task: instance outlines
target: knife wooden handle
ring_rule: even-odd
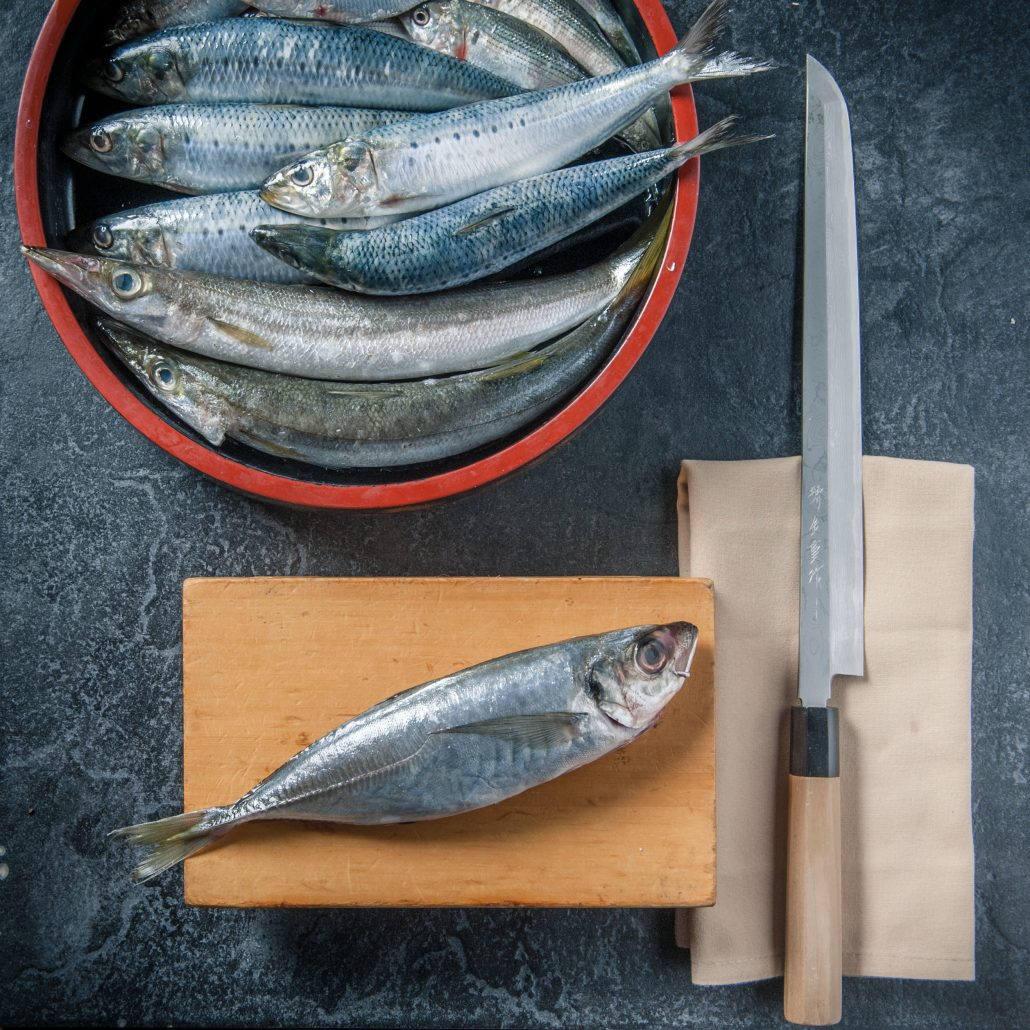
[[[821,1026],[837,1024],[841,1018],[841,979],[842,975],[840,785],[837,745],[837,711],[832,708],[794,708],[792,712],[788,815],[784,1015],[789,1022]]]

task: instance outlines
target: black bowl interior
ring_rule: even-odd
[[[117,0],[81,2],[58,50],[45,96],[40,122],[38,180],[43,227],[49,246],[64,247],[70,230],[108,214],[175,196],[165,190],[109,176],[74,163],[60,152],[59,143],[70,130],[122,109],[126,105],[84,89],[80,74],[88,60],[104,53],[103,34],[119,4]],[[215,449],[167,409],[158,404],[109,351],[95,328],[95,309],[70,291],[66,291],[72,309],[85,333],[111,370],[144,404],[188,438],[242,465],[300,481],[336,485],[373,485],[404,482],[454,470],[500,450],[529,433],[554,414],[553,410],[511,435],[476,450],[435,462],[379,469],[330,470],[294,460],[275,457],[230,440]],[[608,216],[558,253],[530,260],[503,274],[505,278],[531,277],[587,265],[625,241],[652,208],[657,195],[654,191]],[[634,5],[616,2],[646,59],[656,53]],[[657,109],[666,138],[671,140],[671,111],[667,100]],[[611,143],[588,159],[619,152],[619,144]]]

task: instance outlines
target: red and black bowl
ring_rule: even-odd
[[[261,453],[229,441],[216,449],[151,399],[108,351],[94,329],[94,311],[34,265],[31,271],[44,306],[67,350],[92,384],[128,422],[169,454],[224,484],[254,496],[300,506],[354,509],[394,508],[423,504],[469,490],[509,474],[545,454],[584,424],[623,381],[652,339],[671,301],[686,259],[694,223],[699,185],[698,162],[690,162],[676,175],[671,226],[662,260],[649,289],[623,339],[597,372],[563,404],[510,436],[475,451],[440,462],[390,469],[331,471]],[[67,132],[120,108],[117,103],[84,90],[80,73],[86,62],[103,51],[103,32],[118,3],[56,0],[45,22],[28,66],[20,105],[15,147],[15,188],[19,224],[25,245],[63,247],[71,229],[112,212],[170,196],[159,189],[128,182],[77,165],[62,154],[58,145]],[[626,21],[646,55],[668,51],[677,40],[659,0],[625,0]],[[696,114],[690,87],[682,87],[663,105],[668,137],[684,141],[698,134]],[[594,259],[606,242],[601,239],[560,259],[564,264]]]

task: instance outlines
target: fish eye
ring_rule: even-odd
[[[89,139],[90,147],[94,152],[102,154],[110,152],[113,147],[113,141],[111,135],[106,131],[96,127],[91,133]]]
[[[116,270],[112,278],[112,289],[117,296],[123,299],[131,299],[137,296],[143,289],[143,281],[141,276],[133,270],[125,268]]]
[[[98,224],[93,229],[91,236],[93,244],[99,249],[105,250],[113,246],[114,238],[112,231],[106,224]]]
[[[420,27],[424,27],[429,24],[431,18],[429,10],[426,7],[422,6],[415,9],[412,15],[412,19],[415,25]]]
[[[178,380],[178,373],[174,364],[166,359],[161,359],[154,364],[151,370],[151,377],[156,386],[163,391],[169,391],[175,388]]]
[[[125,76],[125,69],[116,61],[112,60],[107,62],[105,69],[105,76],[110,82],[117,83],[122,81]]]
[[[305,187],[310,185],[313,181],[314,177],[314,173],[310,164],[303,164],[296,167],[290,174],[290,178],[293,183],[299,187]]]
[[[670,657],[666,646],[662,639],[652,634],[637,643],[635,657],[636,663],[643,673],[650,675],[655,675],[661,672],[667,664]]]
[[[158,75],[162,75],[167,73],[173,69],[175,63],[173,56],[169,51],[159,48],[150,53],[147,58],[148,65],[153,72]]]

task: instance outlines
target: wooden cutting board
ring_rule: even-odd
[[[713,595],[710,581],[666,578],[472,578],[370,579],[258,578],[186,580],[183,591],[184,787],[186,810],[231,802],[313,740],[391,694],[478,662],[527,647],[633,625],[688,620],[699,626],[700,639],[691,677],[652,730],[621,751],[493,807],[440,820],[377,828],[276,821],[240,827],[185,864],[186,903],[213,906],[697,906],[715,902]]]

